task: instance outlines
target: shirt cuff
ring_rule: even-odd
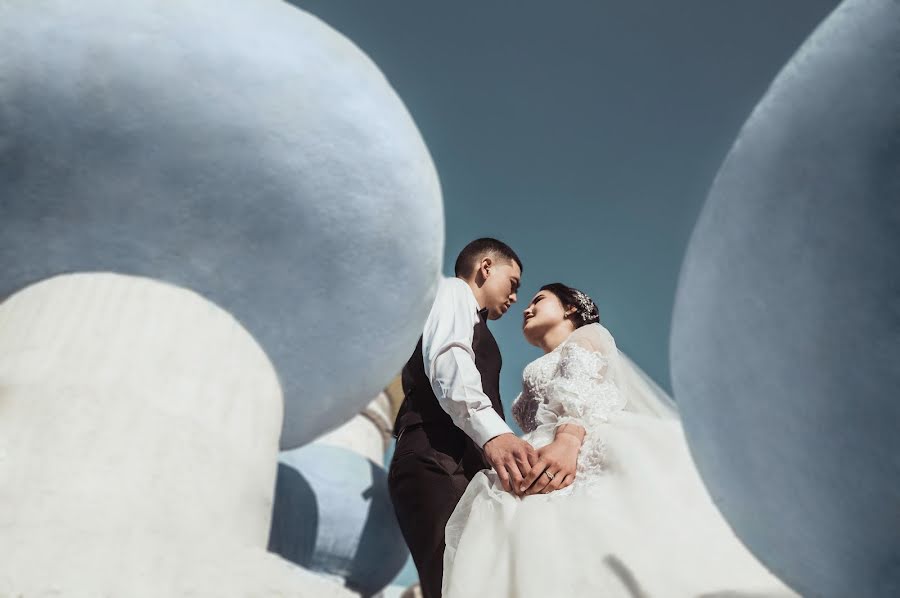
[[[508,433],[512,433],[512,431],[506,422],[492,409],[485,409],[485,410],[471,414],[469,421],[470,432],[470,436],[481,449],[491,439],[501,434]]]

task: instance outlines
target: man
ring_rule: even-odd
[[[398,415],[394,432],[398,439],[389,474],[389,487],[397,518],[417,568],[424,598],[439,598],[441,589],[445,525],[470,481],[479,470],[494,467],[505,489],[521,496],[520,486],[538,457],[532,447],[514,435],[505,421],[499,391],[500,351],[487,326],[487,319],[499,319],[515,301],[522,273],[522,262],[509,246],[495,239],[483,238],[469,243],[458,256],[455,267],[456,278],[442,280],[416,349],[401,373],[405,398]]]

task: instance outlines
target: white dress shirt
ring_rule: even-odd
[[[425,324],[422,343],[423,357],[426,373],[439,404],[450,416],[453,422],[481,447],[488,441],[500,434],[513,432],[493,408],[490,399],[483,391],[480,373],[475,366],[475,355],[472,347],[474,327],[479,320],[478,312],[480,307],[472,290],[466,282],[458,278],[445,278],[440,283],[434,303]]]

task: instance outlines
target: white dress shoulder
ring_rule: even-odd
[[[577,329],[561,346],[530,363],[523,373],[523,390],[512,406],[512,414],[525,433],[524,439],[539,449],[553,441],[557,426],[573,422],[586,429],[574,484],[560,491],[520,499],[504,491],[494,471],[483,471],[473,479],[447,524],[443,587],[443,598],[468,598],[474,596],[533,598],[557,597],[662,598],[729,596],[733,598],[797,596],[752,556],[731,531],[709,497],[691,460],[676,411],[660,392],[649,388],[642,373],[618,350],[610,333],[598,323]]]

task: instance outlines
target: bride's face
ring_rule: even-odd
[[[523,313],[523,334],[529,343],[537,346],[539,342],[548,332],[566,321],[566,313],[564,307],[558,297],[550,291],[542,290],[536,294]]]

